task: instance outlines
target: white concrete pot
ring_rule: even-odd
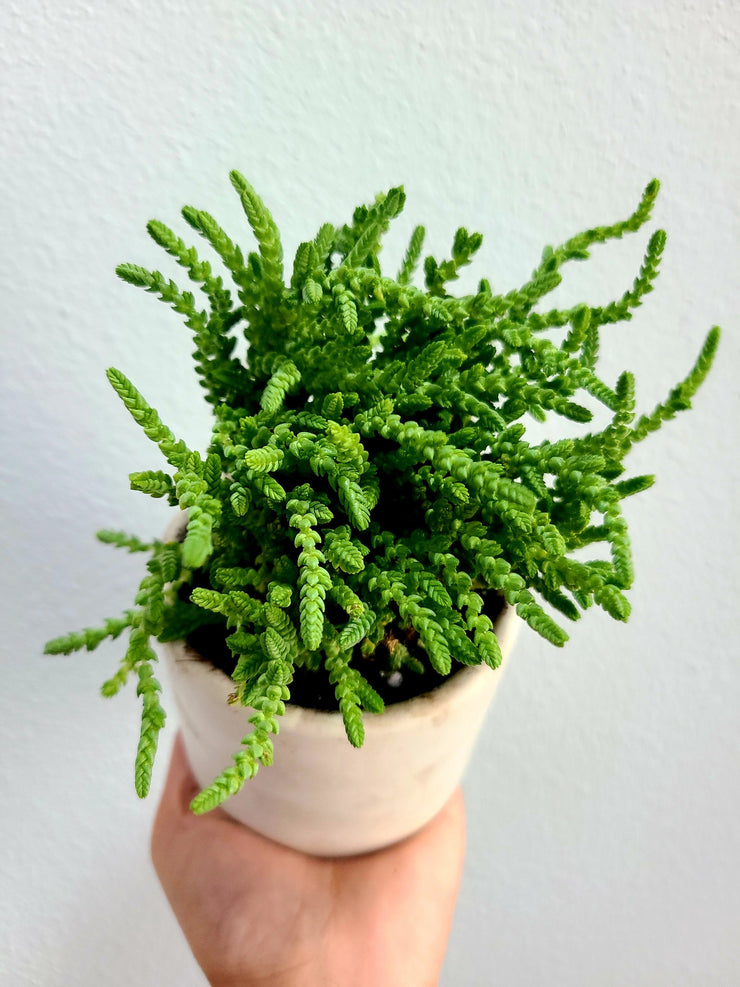
[[[383,714],[364,713],[365,741],[362,748],[353,749],[346,736],[341,715],[288,705],[274,741],[274,764],[260,769],[239,793],[222,804],[227,813],[265,836],[299,850],[316,855],[339,856],[372,851],[391,844],[422,828],[443,806],[461,780],[487,710],[498,687],[518,629],[519,618],[507,607],[496,624],[505,663],[495,671],[486,666],[465,667],[430,693],[388,707]],[[247,720],[253,711],[226,703],[234,684],[225,674],[197,657],[183,642],[162,645],[176,701],[186,751],[196,779],[203,788],[227,767],[243,736],[252,729]]]

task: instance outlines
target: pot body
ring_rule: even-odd
[[[340,712],[324,712],[287,705],[285,715],[279,719],[280,731],[274,738],[274,764],[264,767],[222,806],[229,815],[271,839],[306,853],[324,856],[341,856],[368,852],[387,846],[419,830],[437,814],[460,783],[488,708],[499,685],[520,621],[511,608],[505,608],[495,626],[505,662],[496,671],[485,665],[463,668],[434,691],[388,707],[383,714],[364,713],[365,741],[359,750],[349,745]],[[182,642],[162,645],[178,710],[185,747],[196,781],[204,788],[229,765],[243,738],[252,728],[248,720],[253,711],[226,703],[234,685],[226,675],[198,657]]]

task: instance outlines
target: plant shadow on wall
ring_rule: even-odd
[[[635,417],[635,377],[626,369],[612,386],[596,370],[602,327],[628,319],[653,286],[665,240],[664,231],[653,232],[634,285],[609,305],[547,310],[541,300],[560,283],[564,263],[587,258],[592,246],[640,229],[649,218],[660,183],[652,181],[629,219],[585,231],[544,252],[541,262],[523,287],[496,296],[485,279],[471,295],[453,296],[447,288],[481,245],[481,235],[458,229],[449,259],[424,258],[424,288],[411,282],[422,253],[424,229],[417,226],[396,279],[382,275],[379,258],[381,236],[405,203],[401,187],[356,210],[349,225],[323,225],[314,238],[300,244],[286,285],[279,232],[263,202],[239,172],[230,175],[259,247],[246,254],[207,212],[186,206],[182,216],[220,257],[234,282],[229,288],[178,234],[156,220],[148,224],[149,233],[186,271],[205,297],[206,308],[161,273],[130,264],[119,265],[118,276],[153,293],[183,316],[193,335],[195,367],[215,417],[211,443],[203,455],[178,440],[121,370],[107,370],[112,387],[170,467],[130,473],[131,487],[184,510],[181,536],[145,542],[119,531],[98,532],[102,541],[149,557],[133,607],[102,625],[48,642],[47,653],[68,653],[129,632],[125,656],[102,692],[111,697],[133,676],[144,708],[134,774],[137,793],[147,795],[159,732],[165,722],[151,641],[187,640],[232,677],[231,703],[252,709],[251,728],[226,768],[191,804],[196,813],[214,809],[273,759],[273,742],[288,701],[340,711],[350,744],[364,744],[363,710],[376,715],[395,699],[428,690],[461,667],[502,662],[495,621],[502,602],[553,645],[563,646],[568,636],[551,611],[573,621],[594,604],[618,620],[628,619],[633,567],[621,500],[650,487],[653,476],[624,476],[623,460],[632,447],[689,404],[711,365],[720,338],[717,326],[709,332],[694,367],[653,412]],[[525,414],[542,422],[549,412],[585,426],[579,437],[531,444],[526,439]],[[587,430],[594,402],[607,408],[611,419],[601,432]],[[608,547],[608,559],[580,561],[573,553],[600,542]],[[236,330],[248,343],[244,360],[234,357]],[[410,692],[394,695],[395,682],[415,679]]]

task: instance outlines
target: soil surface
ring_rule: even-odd
[[[449,676],[442,676],[433,669],[415,631],[401,629],[392,622],[388,626],[385,638],[370,657],[362,657],[357,647],[351,662],[388,705],[405,701],[430,692],[448,680]],[[296,667],[290,687],[290,704],[322,711],[337,711],[338,704],[327,674]],[[232,654],[224,640],[230,632],[222,625],[212,624],[200,628],[188,636],[187,643],[198,655],[231,677],[235,664]],[[403,642],[411,655],[420,660],[424,666],[423,674],[407,667],[397,672],[389,672],[389,651],[386,640]],[[491,592],[484,599],[484,612],[494,623],[503,608],[504,601],[497,593]],[[463,666],[458,665],[451,674],[461,670]]]

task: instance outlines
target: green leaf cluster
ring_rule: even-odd
[[[195,812],[209,811],[273,759],[273,745],[296,667],[327,677],[352,745],[364,742],[363,711],[382,713],[383,700],[363,675],[363,662],[388,639],[388,670],[424,668],[420,656],[443,676],[463,665],[500,665],[500,646],[484,605],[490,594],[501,594],[531,628],[558,647],[568,639],[560,618],[574,619],[595,604],[620,621],[629,618],[633,566],[622,500],[651,486],[652,476],[625,476],[623,462],[631,447],[689,405],[715,358],[720,329],[709,331],[694,367],[655,410],[635,419],[635,376],[627,369],[612,383],[596,373],[603,327],[628,319],[652,289],[666,240],[663,230],[652,234],[634,284],[619,298],[604,305],[546,309],[545,298],[559,283],[566,263],[587,258],[593,246],[638,230],[648,221],[660,184],[652,180],[628,220],[590,229],[544,251],[530,279],[520,288],[496,295],[485,278],[472,294],[455,296],[447,288],[480,247],[482,235],[458,228],[448,259],[424,258],[424,288],[413,284],[424,241],[424,227],[416,226],[397,278],[383,273],[379,259],[382,235],[404,206],[404,189],[396,187],[356,210],[346,225],[324,224],[313,239],[300,243],[286,282],[280,236],[274,219],[251,185],[236,171],[230,176],[257,245],[247,254],[208,212],[187,206],[182,217],[222,262],[234,283],[228,287],[182,238],[158,220],[148,223],[149,234],[185,271],[203,303],[160,272],[125,263],[116,270],[123,280],[146,289],[181,314],[191,332],[195,368],[215,418],[210,444],[202,454],[185,446],[122,372],[111,367],[107,377],[127,409],[162,454],[149,470],[130,473],[131,487],[188,512],[183,541],[145,543],[121,532],[100,532],[101,540],[150,557],[133,608],[103,625],[48,642],[48,653],[68,653],[129,632],[127,651],[103,693],[112,696],[133,673],[144,710],[135,773],[138,794],[147,792],[159,732],[164,722],[151,642],[174,640],[209,624],[222,629],[233,658],[234,701],[252,709],[251,726],[232,764],[193,802]],[[529,442],[526,422],[558,416],[587,426],[598,404],[609,411],[607,427],[569,438]],[[419,642],[414,654],[388,632],[402,628]],[[588,559],[582,550],[603,542],[609,558]],[[247,343],[243,360],[233,354],[239,334]]]

